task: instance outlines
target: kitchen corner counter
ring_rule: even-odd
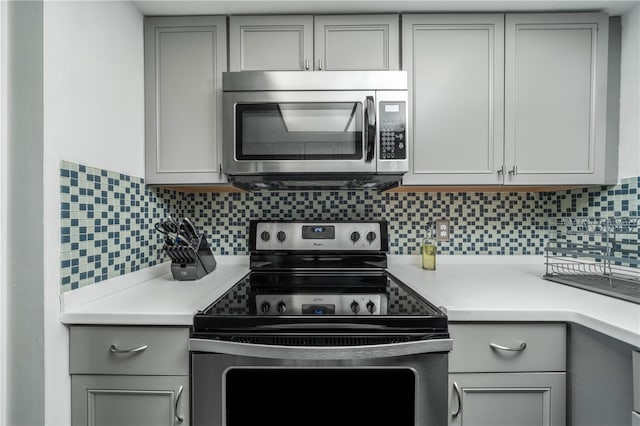
[[[505,321],[565,322],[579,324],[636,347],[640,349],[640,305],[541,279],[545,271],[544,260],[539,257],[520,257],[507,262],[492,256],[481,263],[461,263],[459,258],[443,256],[435,271],[422,270],[418,256],[408,256],[404,259],[391,259],[389,272],[434,304],[445,308],[450,322]]]
[[[389,272],[437,306],[444,306],[451,322],[564,322],[580,324],[640,349],[640,305],[541,279],[545,271],[543,258],[538,256],[440,256],[436,272],[421,269],[419,256],[389,256]],[[197,311],[204,309],[249,272],[248,256],[220,256],[216,271],[197,281],[174,281],[166,264],[62,294],[61,299],[61,322],[66,324],[140,325],[190,326]]]
[[[247,256],[216,257],[218,264],[216,270],[197,281],[177,281],[173,279],[167,263],[128,275],[138,274],[141,278],[140,282],[136,282],[135,277],[124,276],[62,294],[61,299],[61,322],[65,324],[138,325],[189,326],[193,324],[193,316],[199,310],[204,309],[249,272]]]

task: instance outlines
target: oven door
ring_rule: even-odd
[[[261,92],[224,92],[224,172],[231,175],[256,174],[307,173],[333,173],[338,172],[361,173],[374,173],[376,169],[375,152],[376,128],[375,91],[281,91]]]
[[[195,426],[204,425],[242,426],[257,424],[276,424],[280,426],[369,424],[403,426],[437,426],[447,424],[447,390],[448,356],[452,344],[450,339],[412,342],[384,345],[340,347],[291,347],[248,344],[201,339],[192,339],[190,343],[192,354],[192,421]]]

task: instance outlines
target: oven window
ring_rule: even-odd
[[[226,426],[240,426],[264,424],[276,424],[280,426],[323,425],[378,425],[415,426],[416,372],[409,368],[377,368],[373,367],[351,368],[256,368],[245,367],[229,369],[225,374]]]
[[[238,160],[302,160],[363,159],[363,138],[362,131],[363,121],[362,104],[358,102],[336,102],[332,103],[280,103],[236,104],[236,155]]]

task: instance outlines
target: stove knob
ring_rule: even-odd
[[[354,300],[351,304],[350,307],[352,312],[356,314],[360,311],[360,306],[358,302]]]
[[[271,307],[269,302],[263,302],[261,306],[261,309],[262,313],[266,314],[267,313],[270,311],[270,307]]]
[[[372,314],[375,312],[376,312],[376,305],[370,300],[366,305],[367,311]]]
[[[357,242],[360,238],[360,233],[356,231],[355,231],[351,233],[350,238],[353,243]]]
[[[286,233],[283,231],[279,231],[276,236],[277,240],[280,242],[284,242],[286,239]]]
[[[261,239],[266,242],[270,240],[270,233],[266,231],[263,231],[260,236],[261,236]]]
[[[376,239],[376,235],[375,232],[371,231],[367,233],[366,238],[369,243],[371,243]]]
[[[283,314],[286,312],[287,308],[286,304],[284,301],[280,301],[277,306],[277,309],[278,313]]]

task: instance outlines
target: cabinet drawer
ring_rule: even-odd
[[[453,340],[453,350],[450,354],[450,372],[509,372],[532,371],[566,371],[566,329],[564,324],[450,324],[450,333]]]
[[[189,369],[189,357],[188,347],[189,329],[185,327],[113,327],[91,326],[73,326],[70,331],[70,374],[112,374],[135,375],[188,375]],[[145,347],[136,351],[130,350]]]

